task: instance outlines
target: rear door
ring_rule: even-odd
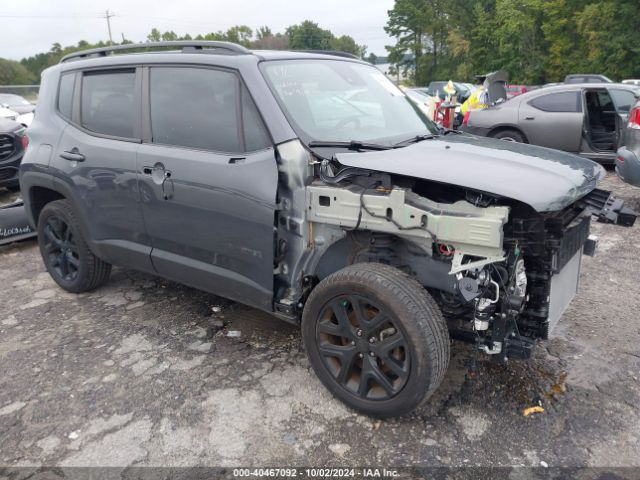
[[[612,87],[608,89],[614,103],[617,112],[616,125],[616,135],[615,148],[622,144],[624,129],[629,118],[629,114],[631,109],[635,104],[638,99],[639,89],[634,89],[634,90]]]
[[[54,153],[51,164],[55,173],[55,181],[61,190],[71,197],[75,208],[87,230],[88,238],[94,251],[102,258],[112,263],[127,265],[140,270],[153,271],[149,256],[151,249],[149,240],[146,236],[140,204],[136,170],[136,157],[140,142],[140,70],[135,67],[119,67],[109,69],[67,73],[61,76],[58,99],[58,114],[68,122]],[[69,94],[74,99],[69,102]]]
[[[519,110],[519,124],[531,144],[572,152],[578,152],[582,136],[583,118],[582,97],[579,89],[571,91],[551,92],[539,95],[527,101],[522,101]]]
[[[274,221],[278,177],[274,149],[256,108],[237,71],[200,67],[152,66],[144,70],[144,99],[145,137],[138,153],[137,162],[145,224],[153,246],[151,257],[156,271],[161,275],[188,285],[268,310],[272,308]]]

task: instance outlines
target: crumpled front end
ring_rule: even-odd
[[[349,262],[372,261],[390,264],[414,276],[431,292],[447,319],[451,336],[476,344],[478,349],[497,358],[528,357],[536,341],[547,338],[577,292],[583,254],[594,255],[598,240],[590,235],[591,219],[628,226],[633,225],[636,215],[606,191],[590,188],[588,192],[552,211],[540,211],[520,201],[468,188],[362,169],[344,169],[339,177],[325,161],[318,179],[306,187],[307,219],[311,224],[339,229],[353,239],[345,250],[349,250]]]

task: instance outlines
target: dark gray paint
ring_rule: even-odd
[[[337,154],[338,161],[345,165],[376,170],[462,186],[503,196],[526,203],[539,212],[560,210],[592,190],[604,175],[604,169],[595,162],[570,154],[544,148],[467,135],[449,135],[423,141],[405,148],[387,151],[359,153],[345,153]]]
[[[139,175],[139,185],[145,226],[153,248],[151,256],[154,267],[160,275],[233,299],[264,308],[270,308],[273,288],[273,234],[277,183],[277,170],[273,148],[249,154],[223,154],[162,145],[142,144],[138,152],[136,169],[141,173],[146,166],[171,172],[171,177],[165,180],[163,193],[162,175]],[[233,158],[244,158],[240,161],[229,162]]]

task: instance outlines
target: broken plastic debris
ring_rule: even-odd
[[[523,414],[526,418],[532,414],[537,413],[542,413],[544,412],[544,408],[540,406],[532,406],[534,407],[530,407],[523,410]]]
[[[212,308],[212,312],[214,313],[218,313],[222,311],[222,308],[219,306],[213,306]]]
[[[241,332],[238,330],[232,330],[228,332],[226,336],[236,338],[241,336]]]
[[[68,436],[69,439],[74,440],[78,438],[79,436],[79,431],[72,431]]]

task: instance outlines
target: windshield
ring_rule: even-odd
[[[302,138],[307,141],[352,141],[388,144],[417,135],[437,132],[437,127],[413,105],[403,92],[374,67],[357,63],[337,60],[288,60],[275,62],[263,62],[262,68],[266,78],[289,119]]]

